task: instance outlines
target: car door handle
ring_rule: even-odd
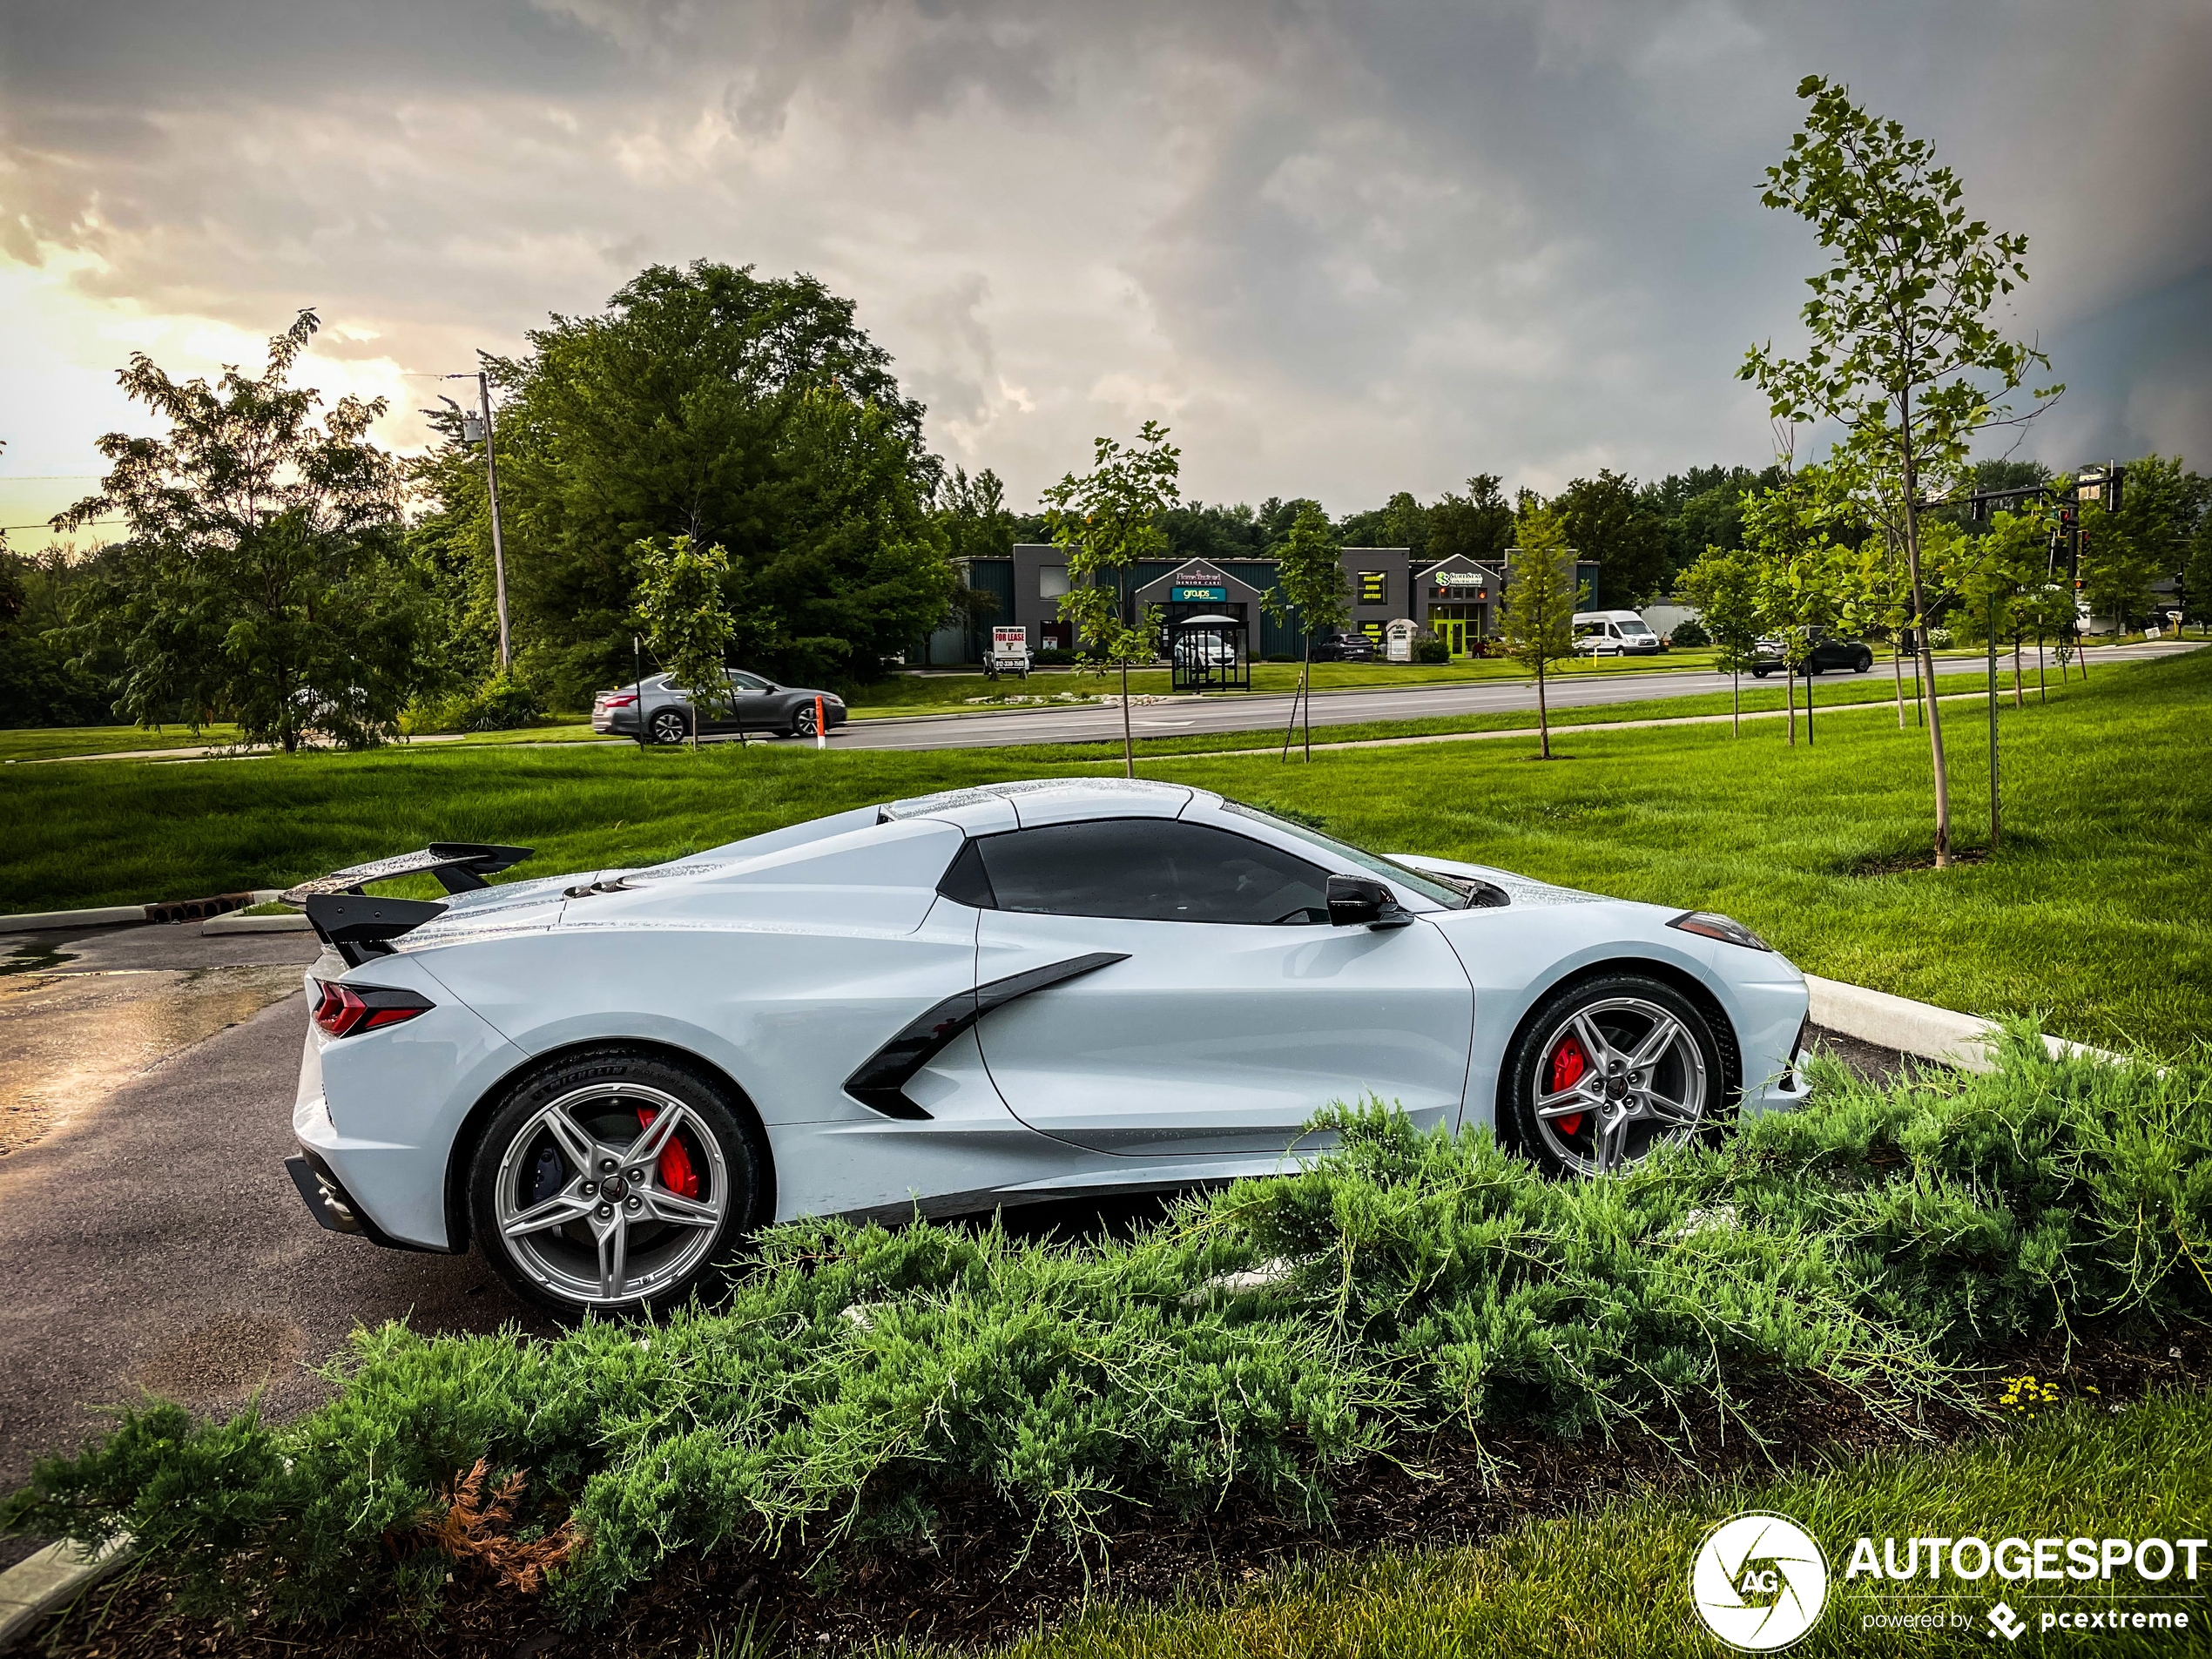
[[[988,1013],[1028,995],[1129,959],[1129,953],[1092,953],[1011,975],[954,994],[914,1018],[860,1066],[845,1082],[845,1092],[878,1112],[899,1119],[929,1119],[930,1114],[903,1094],[904,1085],[932,1058]]]

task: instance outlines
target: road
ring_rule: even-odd
[[[855,720],[832,739],[839,747],[906,750],[1114,741],[1123,735],[1119,707],[1084,707],[923,718]],[[1515,679],[1420,685],[1316,693],[1312,699],[1312,725],[1318,727],[1536,710],[1534,682]],[[1130,729],[1137,738],[1163,738],[1284,728],[1291,715],[1290,695],[1191,697],[1135,706],[1130,710]],[[1554,709],[1598,706],[1727,691],[1733,683],[1728,675],[1711,671],[1635,671],[1603,674],[1577,668],[1547,682],[1547,701]],[[2201,648],[2202,642],[2159,642],[2126,647],[2127,661]],[[1973,660],[1945,659],[1938,666],[1945,675],[1974,671]],[[1815,681],[1815,697],[1839,678],[1852,682],[1862,677],[1828,675]],[[2092,651],[2092,670],[2117,653]],[[2032,650],[2021,658],[2031,675],[2036,664]],[[1878,662],[1873,674],[1888,680],[1888,664]]]
[[[228,1413],[265,1384],[268,1408],[287,1414],[320,1399],[324,1386],[304,1368],[336,1352],[354,1325],[409,1317],[422,1329],[491,1331],[508,1319],[539,1325],[475,1258],[387,1251],[317,1228],[280,1163],[290,1151],[289,1110],[305,1028],[305,998],[296,988],[92,1097],[81,1096],[37,1140],[0,1155],[0,1493],[21,1484],[34,1457],[71,1447],[101,1422],[97,1410],[152,1390],[205,1413]],[[114,1005],[104,1032],[83,1028],[83,1008],[23,1009],[0,1031],[10,1055],[33,1041],[42,1022],[65,1019],[79,1043],[138,1053],[137,1026],[173,998],[178,971],[281,970],[293,980],[318,950],[312,934],[205,936],[188,925],[39,937],[74,958],[58,965],[50,991],[70,991],[69,979],[97,980],[138,1001]],[[0,1564],[24,1552],[0,1546]]]

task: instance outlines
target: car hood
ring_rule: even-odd
[[[1413,853],[1391,853],[1384,856],[1419,871],[1429,871],[1479,880],[1503,890],[1514,906],[1532,907],[1635,902],[1543,882],[1493,867]]]

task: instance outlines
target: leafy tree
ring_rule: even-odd
[[[2189,617],[2202,624],[2212,622],[2212,511],[2208,511],[2201,520],[2188,550],[2182,584]]]
[[[988,467],[970,478],[963,469],[955,468],[951,477],[941,486],[934,512],[948,556],[954,561],[1010,556],[1015,542],[1015,517],[1004,506],[1002,482]]]
[[[1746,499],[1743,525],[1745,547],[1762,562],[1763,579],[1759,608],[1767,631],[1779,637],[1788,683],[1790,743],[1796,741],[1795,680],[1805,672],[1812,650],[1822,635],[1838,631],[1863,608],[1860,566],[1855,550],[1837,533],[1851,514],[1845,475],[1824,468],[1809,467],[1785,478],[1781,487]],[[1807,676],[1807,739],[1811,736],[1811,686]]]
[[[2161,576],[2175,572],[2171,554],[2161,559],[2154,541],[2140,534],[2127,515],[2109,513],[2098,502],[2089,500],[2080,508],[2081,598],[2092,615],[2110,618],[2116,631],[2126,631],[2149,607],[2152,583]]]
[[[954,587],[943,534],[932,512],[942,469],[921,443],[921,405],[902,395],[887,356],[855,322],[853,304],[806,275],[764,280],[747,268],[701,260],[685,269],[653,266],[624,286],[598,315],[554,317],[520,360],[490,360],[504,400],[496,413],[510,592],[525,671],[570,706],[626,674],[637,544],[678,535],[728,551],[725,599],[734,620],[733,649],[785,678],[868,677],[942,622]],[[432,460],[422,482],[483,559],[481,462],[453,442]]]
[[[1607,605],[1638,606],[1670,587],[1675,571],[1665,524],[1641,497],[1634,480],[1602,469],[1595,479],[1575,479],[1552,502],[1568,541],[1581,559],[1595,560],[1599,567],[1598,590]]]
[[[1797,93],[1812,105],[1782,164],[1767,170],[1764,205],[1791,210],[1813,226],[1834,261],[1807,280],[1813,295],[1800,314],[1814,343],[1802,358],[1784,358],[1768,345],[1750,350],[1740,374],[1766,393],[1774,418],[1797,424],[1835,421],[1845,430],[1838,447],[1861,471],[1876,522],[1903,549],[1923,667],[1931,681],[1934,670],[1925,632],[1929,611],[1921,565],[1922,503],[1960,477],[1975,435],[2010,415],[2006,400],[2047,357],[2030,346],[2006,339],[1989,320],[1992,307],[2026,279],[2024,236],[1993,233],[1959,206],[1963,189],[1950,169],[1936,165],[1932,146],[1853,105],[1846,90],[1815,75],[1802,81]],[[1928,706],[1935,808],[1934,858],[1939,867],[1950,864],[1950,804],[1939,704]]]
[[[1484,473],[1468,478],[1465,496],[1447,492],[1429,509],[1426,558],[1432,563],[1458,556],[1493,565],[1500,564],[1514,536],[1514,511],[1502,493],[1500,475]]]
[[[1278,550],[1277,583],[1262,596],[1261,604],[1280,622],[1294,613],[1299,618],[1305,649],[1292,718],[1301,705],[1305,711],[1305,759],[1310,762],[1310,714],[1309,685],[1312,639],[1316,631],[1342,630],[1350,619],[1349,589],[1341,564],[1342,547],[1325,512],[1310,504],[1296,521],[1289,538]]]
[[[112,466],[100,494],[80,501],[52,521],[60,530],[120,514],[130,532],[81,598],[72,638],[85,651],[116,651],[125,671],[115,711],[137,723],[235,718],[248,737],[294,751],[309,731],[320,731],[349,747],[373,744],[392,732],[408,702],[440,676],[427,588],[402,555],[395,466],[366,435],[386,403],[343,397],[317,425],[318,392],[287,383],[299,354],[320,325],[306,309],[270,344],[265,371],[257,378],[229,367],[214,388],[200,378],[179,385],[141,353],[118,375],[125,392],[168,421],[165,438],[109,434],[98,445]]]
[[[2152,454],[2127,463],[2121,509],[2111,516],[2110,528],[2118,529],[2125,556],[2111,571],[2114,593],[2106,596],[2101,585],[2092,608],[2104,609],[2107,598],[2122,605],[2125,613],[2116,618],[2124,624],[2150,607],[2149,584],[2156,580],[2182,577],[2198,524],[2212,498],[2212,482],[2188,469],[2181,459]],[[2128,584],[2140,575],[2143,590],[2140,597],[2127,592]],[[2099,520],[2085,516],[2085,525],[2094,528]],[[2085,530],[2085,554],[2088,547],[2090,530]]]
[[[1194,502],[1168,510],[1161,518],[1161,526],[1169,539],[1170,556],[1180,562],[1201,558],[1215,562],[1250,559],[1263,556],[1268,550],[1269,536],[1254,509],[1248,502],[1226,505]]]
[[[1572,617],[1588,595],[1587,585],[1576,584],[1576,554],[1569,546],[1560,515],[1530,495],[1524,495],[1518,519],[1519,532],[1507,574],[1501,605],[1501,637],[1507,655],[1534,674],[1539,698],[1541,759],[1550,759],[1546,671],[1551,664],[1573,658]]]
[[[737,629],[723,597],[730,568],[728,556],[720,546],[697,547],[687,535],[673,538],[644,538],[632,550],[641,577],[635,605],[651,651],[674,683],[687,691],[692,704],[691,746],[696,753],[704,718],[729,705],[732,692],[726,673],[728,651]]]
[[[1401,491],[1393,495],[1384,509],[1383,523],[1386,539],[1383,545],[1407,548],[1415,564],[1426,562],[1429,536],[1429,513],[1411,492]]]
[[[1138,560],[1158,557],[1168,545],[1160,521],[1179,499],[1179,449],[1167,442],[1169,429],[1147,420],[1130,447],[1103,435],[1095,441],[1094,466],[1087,475],[1068,474],[1042,495],[1053,541],[1067,556],[1071,591],[1059,598],[1059,615],[1071,622],[1093,656],[1120,666],[1126,774],[1134,777],[1133,740],[1129,705],[1128,670],[1131,660],[1150,660],[1159,628],[1157,609],[1131,622],[1123,620],[1121,577]]]
[[[1757,664],[1757,643],[1765,631],[1763,563],[1759,556],[1743,549],[1712,546],[1680,577],[1679,590],[1699,609],[1700,619],[1715,648],[1716,665],[1732,673],[1732,731],[1740,737],[1740,681],[1742,671]]]

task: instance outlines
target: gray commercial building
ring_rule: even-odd
[[[1458,556],[1438,561],[1417,561],[1406,548],[1346,548],[1340,556],[1347,586],[1352,629],[1380,641],[1387,623],[1406,617],[1440,634],[1456,657],[1495,634],[1505,569]],[[1276,561],[1268,558],[1140,561],[1118,576],[1124,620],[1155,608],[1169,624],[1199,615],[1224,615],[1245,624],[1250,648],[1258,658],[1296,659],[1304,650],[1304,632],[1296,617],[1278,621],[1259,602],[1276,582]],[[1032,649],[1075,649],[1072,625],[1060,618],[1058,601],[1070,588],[1065,550],[1053,544],[1015,544],[1009,556],[962,560],[960,576],[968,586],[990,597],[988,611],[966,628],[948,624],[930,637],[927,661],[940,665],[981,661],[995,625],[1021,624]],[[1590,585],[1595,604],[1596,566],[1579,563],[1578,578]]]

